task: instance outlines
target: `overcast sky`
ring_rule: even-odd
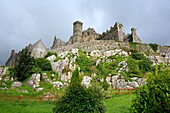
[[[77,20],[82,21],[84,25],[83,29],[87,29],[88,27],[92,27],[97,31],[95,32],[101,33],[115,24],[115,22],[119,22],[123,24],[123,29],[125,33],[130,33],[130,29],[133,27],[137,28],[138,35],[144,43],[157,43],[163,45],[170,45],[170,0],[0,0],[0,64],[4,64],[9,57],[12,49],[18,51],[20,50],[30,43],[34,43],[41,38],[47,47],[51,47],[53,40],[55,35],[65,41],[68,41],[70,36],[72,35],[72,23]]]

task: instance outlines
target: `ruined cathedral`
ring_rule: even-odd
[[[96,33],[96,31],[92,28],[88,28],[88,29],[83,31],[83,23],[79,21],[77,21],[73,23],[73,34],[70,38],[70,39],[67,44],[72,44],[76,42],[82,43],[82,42],[98,40],[113,40],[123,42],[134,42],[141,43],[141,41],[139,37],[137,35],[136,30],[135,28],[131,28],[131,34],[127,34],[127,36],[123,31],[123,25],[117,22],[115,24],[112,28],[111,26],[109,31],[108,29],[107,31],[102,33],[103,34]]]
[[[131,34],[125,34],[123,31],[123,25],[120,23],[116,22],[114,26],[113,26],[109,28],[111,29],[107,30],[101,34],[96,32],[93,28],[88,28],[87,30],[83,30],[83,23],[79,21],[77,21],[73,23],[73,33],[68,42],[63,42],[62,40],[55,37],[54,38],[53,44],[51,48],[48,48],[46,47],[41,39],[34,44],[29,44],[29,45],[24,48],[26,48],[30,51],[32,56],[35,58],[39,58],[44,57],[47,53],[49,51],[53,51],[58,53],[74,48],[79,48],[85,51],[98,50],[99,50],[106,49],[104,50],[110,49],[117,48],[121,46],[125,46],[129,43],[127,42],[132,42],[141,43],[141,41],[137,34],[136,29],[137,28],[131,28]],[[20,55],[20,52],[16,53],[13,49],[9,58],[6,63],[6,66],[13,66],[16,62]]]

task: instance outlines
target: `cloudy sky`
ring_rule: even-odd
[[[87,29],[89,27],[93,27],[97,32],[101,33],[107,29],[114,25],[115,22],[119,22],[123,24],[124,28],[123,29],[125,33],[130,33],[130,29],[133,27],[137,28],[138,35],[144,43],[157,43],[163,45],[170,45],[170,1],[168,0],[0,0],[0,64],[4,64],[8,58],[12,49],[18,51],[20,50],[30,43],[34,43],[41,38],[48,48],[52,45],[53,39],[55,35],[65,41],[67,41],[72,34],[72,23],[77,20],[83,21],[84,25],[84,29]]]

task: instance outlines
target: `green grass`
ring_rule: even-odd
[[[131,102],[133,95],[131,94],[127,94],[129,95],[113,95],[113,97],[109,99],[104,100],[104,103],[106,107],[106,111],[107,109],[106,113],[129,113],[129,109],[131,104]]]
[[[26,100],[21,99],[21,103],[17,102],[17,98],[16,100],[15,98],[16,102],[12,101],[14,102],[5,101],[2,99],[0,99],[0,113],[52,113],[52,108],[56,105],[49,102],[37,102],[36,100],[27,102]],[[130,108],[131,102],[133,95],[134,94],[129,94],[125,95],[113,95],[113,97],[108,99],[106,99],[105,98],[104,103],[106,107],[106,113],[129,113],[129,111],[128,109]]]
[[[52,109],[54,106],[55,105],[47,102],[40,102],[42,103],[36,102],[20,102],[22,103],[16,102],[8,102],[0,101],[0,113],[52,113]]]

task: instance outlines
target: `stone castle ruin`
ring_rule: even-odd
[[[131,34],[125,34],[123,31],[123,25],[120,23],[116,22],[115,25],[105,32],[101,33],[103,34],[98,33],[92,28],[88,28],[87,30],[83,30],[83,23],[79,21],[77,21],[73,23],[73,34],[70,38],[68,42],[64,42],[60,39],[56,38],[56,35],[54,38],[53,44],[51,48],[47,48],[44,44],[42,40],[37,41],[35,44],[29,44],[29,45],[24,48],[26,48],[32,53],[30,54],[36,58],[40,58],[44,57],[47,53],[49,51],[57,52],[58,54],[64,52],[64,51],[68,51],[74,48],[78,48],[83,50],[84,51],[89,52],[95,50],[103,51],[107,50],[123,48],[126,49],[130,49],[130,45],[129,42],[134,42],[140,44],[140,46],[136,49],[139,49],[147,53],[153,53],[152,49],[146,44],[143,44],[138,36],[135,28],[131,28]],[[13,49],[9,58],[6,63],[6,66],[13,66],[19,58],[20,54],[20,52],[16,53]],[[159,49],[160,55],[163,54],[165,56],[169,55],[170,49],[170,48],[166,49],[166,51],[160,48],[164,48],[162,47],[160,45]]]
[[[83,23],[79,21],[77,21],[73,23],[73,34],[70,38],[70,39],[67,44],[72,44],[76,42],[82,43],[83,42],[98,40],[113,40],[123,42],[136,42],[141,43],[141,41],[139,37],[137,36],[136,29],[134,28],[131,29],[131,33],[130,35],[128,34],[126,35],[123,31],[123,25],[117,22],[115,23],[114,27],[111,27],[109,31],[108,29],[107,31],[102,33],[102,35],[98,33],[96,33],[96,31],[92,28],[88,28],[88,29],[83,31]]]

